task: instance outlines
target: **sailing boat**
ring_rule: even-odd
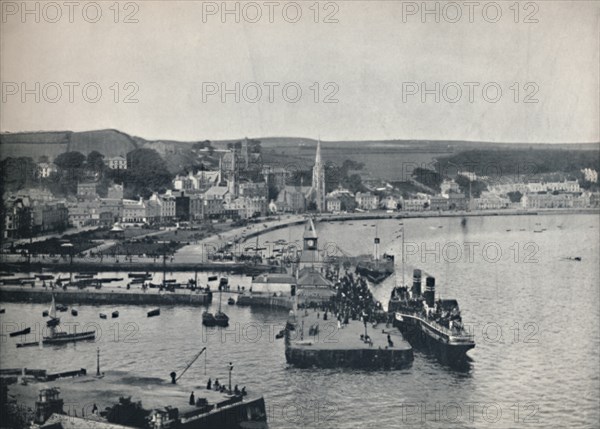
[[[60,322],[60,318],[56,317],[56,305],[54,297],[54,295],[52,295],[52,299],[50,308],[48,312],[49,312],[50,320],[47,321],[47,326],[50,327],[56,327]]]
[[[223,286],[219,286],[219,308],[218,312],[214,315],[215,322],[217,326],[226,327],[228,326],[229,317],[223,312],[221,311],[222,289]]]
[[[51,319],[46,323],[50,328],[50,336],[44,337],[41,342],[43,344],[52,344],[57,345],[72,342],[87,340],[95,340],[95,331],[87,331],[76,333],[57,332],[55,328],[60,323],[60,319],[56,317],[56,309],[55,300],[53,294],[50,312]],[[36,342],[18,343],[16,347],[36,346],[40,343],[37,340]]]

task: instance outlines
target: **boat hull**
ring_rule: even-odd
[[[403,315],[402,320],[395,319],[394,324],[402,333],[406,340],[415,348],[432,354],[436,356],[441,363],[452,365],[459,365],[470,360],[467,352],[475,347],[475,342],[453,342],[448,337],[432,328],[429,324],[423,322],[421,319]]]
[[[42,344],[47,345],[58,345],[81,341],[95,340],[95,331],[87,331],[79,333],[59,335],[52,337],[46,337],[42,340]],[[39,342],[30,342],[26,343],[20,343],[16,345],[18,348],[22,347],[35,346],[39,345]]]

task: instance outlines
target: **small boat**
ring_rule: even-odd
[[[65,332],[54,332],[48,337],[44,337],[42,341],[41,340],[42,344],[57,345],[73,342],[87,340],[91,340],[95,339],[95,331],[85,331],[87,332],[74,333],[70,334]],[[37,342],[20,343],[15,346],[20,347],[35,346],[39,345],[39,341],[35,341]]]
[[[147,313],[147,317],[152,317],[160,315],[160,310],[159,308],[151,310]]]
[[[68,308],[66,305],[60,304],[56,306],[57,311],[61,312],[65,312],[69,309]]]
[[[4,314],[5,313],[5,309],[3,308],[0,309],[0,314]]]
[[[218,276],[209,276],[208,279],[209,283],[211,281],[216,281],[218,278]]]
[[[227,302],[228,302],[228,305],[235,305],[235,301],[234,298],[230,297]]]
[[[221,309],[222,293],[220,290],[219,295],[219,309],[215,315],[214,316],[215,324],[218,326],[223,327],[227,327],[229,323],[229,318]],[[223,280],[222,278],[221,281]]]
[[[49,314],[48,310],[44,310],[42,314],[44,316],[42,317],[47,317]]]
[[[78,310],[76,308],[72,308],[71,311],[71,315],[74,316],[78,316]]]
[[[216,325],[222,327],[227,327],[229,323],[229,317],[224,313],[220,311],[219,311],[214,315],[215,323]]]
[[[10,333],[9,336],[12,337],[29,334],[31,332],[31,328],[29,327],[22,330]]]
[[[202,323],[203,325],[208,327],[212,327],[216,325],[216,321],[214,316],[212,313],[204,311],[202,315]]]
[[[224,277],[220,279],[219,286],[224,286],[228,285],[228,278]]]
[[[100,313],[99,316],[101,319],[107,319],[107,315],[103,313]]]
[[[94,274],[79,274],[74,276],[75,279],[92,279],[94,276]]]
[[[59,325],[60,323],[60,318],[56,318],[51,316],[49,320],[46,323],[48,327],[55,327]]]
[[[50,319],[46,323],[48,327],[53,327],[57,326],[60,322],[60,318],[56,317],[56,307],[54,295],[53,293],[50,309],[46,311],[50,317]]]
[[[130,278],[140,278],[144,279],[152,277],[150,273],[129,273],[128,276]]]
[[[513,230],[509,229],[506,229],[506,232],[510,232]]]
[[[118,318],[119,316],[119,311],[114,311],[111,313],[111,317],[114,318]]]

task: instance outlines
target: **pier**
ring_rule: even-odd
[[[321,368],[353,368],[357,369],[394,370],[401,369],[411,366],[413,359],[413,349],[397,329],[381,324],[374,326],[368,322],[366,329],[368,340],[365,342],[365,325],[359,321],[350,320],[348,324],[339,324],[330,312],[327,320],[323,320],[324,311],[312,310],[299,310],[293,329],[286,329],[286,361],[300,368],[314,367]]]

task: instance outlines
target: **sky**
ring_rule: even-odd
[[[468,3],[381,1],[292,2],[108,1],[86,2],[2,2],[0,41],[2,96],[0,128],[3,132],[50,130],[86,130],[112,128],[149,139],[197,140],[248,137],[290,136],[342,140],[411,139],[541,143],[600,142],[600,1],[544,1],[516,3],[512,1],[482,2],[471,8]]]

